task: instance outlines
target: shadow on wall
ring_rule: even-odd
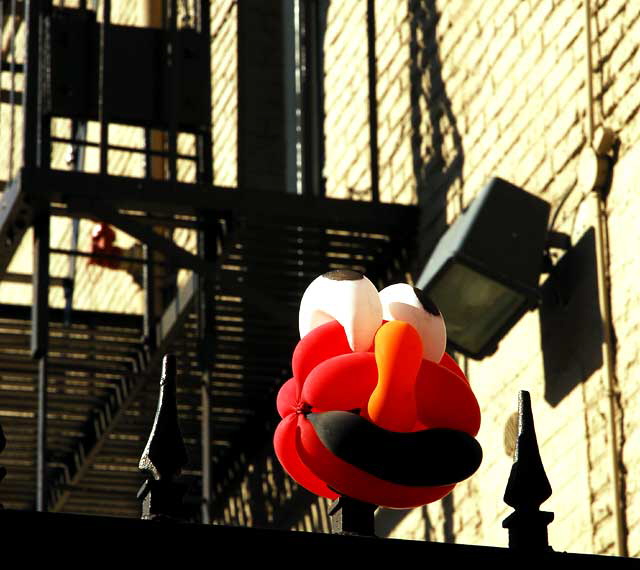
[[[598,288],[596,267],[595,234],[592,227],[582,237],[564,256],[555,267],[552,274],[542,287],[542,304],[539,312],[545,379],[545,399],[551,406],[556,406],[580,383],[585,381],[602,366],[602,350],[603,333],[598,300]]]
[[[389,537],[394,530],[411,511],[411,509],[396,510],[394,509],[380,509],[376,512],[375,527],[375,532],[378,537]],[[432,526],[426,505],[421,507],[421,511],[420,515],[424,522],[424,530],[423,541],[432,541]],[[451,496],[450,494],[445,500]]]
[[[241,457],[235,471],[244,473],[243,477],[236,480],[233,486],[218,494],[226,499],[212,502],[212,518],[215,524],[224,524],[234,526],[250,526],[261,528],[289,529],[298,527],[306,513],[311,512],[313,505],[319,503],[319,498],[314,494],[299,486],[287,475],[274,455],[271,440],[249,462],[246,458],[247,454]],[[313,524],[313,531],[318,532],[328,529],[330,525],[327,509],[319,508]],[[223,480],[225,474],[220,474]]]
[[[461,201],[462,194],[464,155],[462,140],[443,79],[436,32],[436,27],[439,17],[434,0],[409,0],[410,50],[410,87],[413,170],[416,182],[418,203],[421,213],[420,217],[419,240],[414,275],[419,273],[438,240],[447,228],[446,206],[456,188]],[[411,511],[399,510],[380,510],[376,517],[376,532],[380,537],[388,536]],[[453,497],[451,493],[441,501],[443,516],[443,534],[446,542],[454,542],[453,522],[454,506]],[[423,507],[421,513],[425,527],[425,539],[430,541],[432,526],[427,509]]]
[[[420,240],[417,258],[419,270],[447,227],[446,218],[446,203],[453,197],[448,194],[457,188],[460,201],[462,194],[464,155],[462,140],[443,79],[436,30],[439,15],[435,6],[435,0],[409,0],[410,50],[410,85],[413,169],[416,182],[418,203],[421,211],[421,219],[419,231]],[[454,151],[445,151],[450,147]]]
[[[421,270],[428,256],[447,227],[446,208],[448,201],[453,197],[448,195],[457,187],[460,200],[462,196],[464,153],[460,134],[443,78],[436,29],[439,17],[434,0],[409,0],[410,50],[410,87],[413,167],[417,190],[418,203],[420,210],[419,244],[416,259],[419,263],[417,270]],[[446,541],[454,542],[453,523],[453,495],[449,495],[441,501],[444,519],[444,535]],[[447,138],[451,144],[444,145]],[[446,151],[445,146],[454,150]]]

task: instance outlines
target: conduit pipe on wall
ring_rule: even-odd
[[[594,202],[595,219],[596,264],[599,298],[599,303],[603,333],[602,353],[603,367],[607,389],[607,429],[609,438],[610,474],[613,485],[613,511],[616,528],[615,546],[617,555],[628,557],[625,529],[624,513],[622,508],[621,475],[620,468],[621,454],[618,449],[618,437],[616,423],[616,386],[614,364],[614,354],[613,325],[611,313],[611,306],[609,272],[608,238],[605,199],[602,186],[595,185],[590,192],[590,197]],[[593,148],[595,135],[593,86],[592,79],[593,67],[592,56],[591,11],[590,0],[585,0],[584,22],[586,46],[586,65],[588,140],[589,147]]]

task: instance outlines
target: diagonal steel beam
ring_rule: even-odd
[[[32,222],[32,212],[28,199],[22,191],[20,186],[19,181],[14,181],[6,185],[0,201],[0,279],[5,274],[8,266],[25,233]]]
[[[58,511],[62,510],[73,489],[88,471],[97,455],[101,450],[107,440],[108,435],[113,432],[129,407],[136,399],[148,379],[160,366],[163,355],[169,348],[190,312],[196,296],[196,279],[194,275],[179,290],[177,296],[167,308],[158,326],[158,346],[148,360],[140,363],[140,370],[122,379],[119,391],[115,397],[104,401],[100,407],[93,410],[86,427],[85,436],[73,453],[72,460],[68,461],[66,467],[58,481],[52,482],[49,497],[49,511]]]
[[[119,228],[133,237],[146,244],[154,250],[160,252],[179,267],[189,269],[208,278],[213,282],[217,280],[219,272],[219,265],[210,263],[180,247],[171,240],[157,233],[147,225],[119,212],[106,203],[94,200],[90,202],[83,202],[79,200],[75,200],[68,205],[80,216],[98,218]],[[247,305],[255,308],[276,323],[287,325],[291,324],[284,316],[288,313],[281,307],[279,303],[260,290],[244,286],[244,299]]]

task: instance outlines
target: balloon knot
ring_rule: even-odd
[[[296,407],[295,412],[297,414],[302,414],[306,415],[312,412],[312,406],[309,404],[304,402],[300,402]]]

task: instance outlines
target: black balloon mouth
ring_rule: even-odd
[[[322,444],[338,458],[378,478],[392,483],[409,486],[439,486],[457,483],[467,478],[476,471],[482,461],[482,450],[475,438],[459,430],[437,428],[407,433],[386,430],[351,412],[341,411],[318,412],[306,414]]]

